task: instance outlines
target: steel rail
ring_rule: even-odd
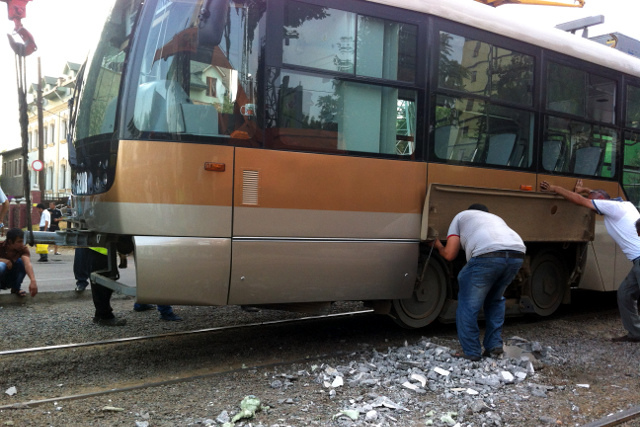
[[[158,381],[118,388],[110,388],[105,390],[94,392],[76,394],[72,395],[21,402],[0,406],[0,411],[7,410],[30,409],[44,404],[84,399],[122,392],[127,392],[149,388],[182,383],[209,378],[225,374],[247,371],[253,369],[262,369],[298,363],[307,363],[312,360],[324,359],[328,358],[341,356],[347,354],[362,353],[363,349],[359,351],[339,351],[317,355],[312,357],[307,357],[262,364],[246,367],[236,368],[202,374],[181,377],[163,381]]]
[[[0,356],[14,355],[32,353],[60,350],[103,345],[110,345],[131,342],[163,338],[196,334],[208,333],[262,326],[267,326],[309,321],[318,319],[346,317],[372,313],[375,311],[371,309],[357,311],[314,316],[310,316],[294,319],[288,319],[260,322],[256,322],[245,324],[202,329],[190,331],[168,333],[115,339],[82,343],[76,343],[39,347],[0,351]]]
[[[636,406],[629,409],[620,412],[614,413],[595,421],[589,423],[582,426],[583,427],[606,427],[618,425],[630,420],[640,417],[640,406]]]

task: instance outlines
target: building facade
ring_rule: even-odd
[[[69,164],[67,137],[70,112],[68,103],[73,94],[77,74],[80,68],[80,64],[67,62],[60,77],[55,77],[44,76],[42,84],[42,107],[43,121],[42,138],[44,158],[40,158],[37,95],[38,85],[31,85],[29,92],[31,100],[28,105],[28,116],[29,120],[28,133],[28,161],[32,190],[40,190],[39,173],[32,168],[33,161],[39,159],[44,162],[44,180],[42,200],[49,201],[65,201],[71,193],[71,174]]]
[[[7,197],[14,198],[22,198],[24,195],[24,186],[23,184],[24,176],[23,172],[24,168],[24,161],[21,148],[16,148],[2,153],[2,171],[1,186]]]

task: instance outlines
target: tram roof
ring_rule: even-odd
[[[555,28],[543,28],[523,22],[510,20],[503,16],[495,9],[471,0],[367,0],[376,3],[427,13],[513,39],[548,49],[635,76],[640,78],[640,59],[634,57],[610,47]]]

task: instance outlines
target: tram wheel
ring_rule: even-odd
[[[420,282],[420,275],[422,274],[423,264],[421,263],[413,293],[410,298],[394,300],[392,302],[395,322],[404,328],[414,329],[423,327],[431,323],[438,317],[445,303],[447,294],[448,281],[445,269],[438,260],[431,257],[424,273],[424,279]]]
[[[548,316],[555,312],[560,305],[566,290],[568,277],[567,268],[558,254],[552,251],[543,251],[534,256],[531,263],[531,272],[530,281],[527,294],[533,304],[533,308],[536,314],[543,316]]]

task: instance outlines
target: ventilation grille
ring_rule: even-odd
[[[242,205],[258,205],[258,198],[259,176],[259,171],[245,170],[243,172],[243,190]]]

